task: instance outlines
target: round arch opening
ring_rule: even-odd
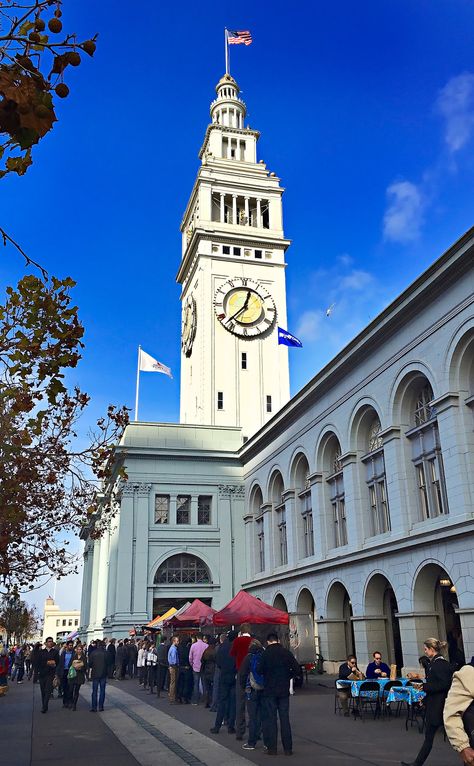
[[[398,605],[395,593],[389,581],[384,575],[377,573],[372,576],[367,585],[365,597],[365,613],[369,619],[367,620],[370,653],[377,650],[382,653],[384,661],[388,664],[396,664],[399,675],[404,664],[399,622],[397,617]]]
[[[428,563],[420,570],[415,581],[413,595],[415,614],[419,613],[424,616],[416,617],[418,624],[417,634],[420,644],[427,638],[432,636],[447,642],[449,660],[457,669],[465,663],[465,654],[461,623],[458,612],[459,604],[455,585],[449,574],[441,565],[434,563]]]
[[[350,654],[355,653],[355,640],[352,619],[353,614],[351,601],[348,592],[343,584],[339,582],[336,582],[331,585],[327,598],[327,633],[328,645],[324,651],[323,647],[323,655],[325,651],[330,655],[328,659],[335,661],[342,661]]]

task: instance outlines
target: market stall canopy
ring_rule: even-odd
[[[211,607],[205,604],[199,599],[196,598],[189,606],[187,609],[179,614],[176,614],[166,621],[167,625],[178,627],[186,627],[201,626],[205,624],[212,624],[212,618],[216,611]]]
[[[214,625],[222,626],[239,625],[246,622],[253,624],[271,624],[286,625],[289,621],[289,614],[271,606],[242,590],[223,608],[214,614],[213,621]]]
[[[162,615],[156,617],[144,627],[151,628],[161,627],[163,620],[167,619],[173,616],[178,611],[175,607],[171,607],[169,610]]]

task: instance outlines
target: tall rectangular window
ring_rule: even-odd
[[[264,522],[262,518],[256,520],[257,530],[258,552],[258,557],[257,564],[259,568],[258,571],[263,572],[265,569],[265,562],[264,539]]]
[[[272,411],[272,399],[271,395],[267,395],[266,398],[266,411],[267,413],[271,413]]]
[[[445,482],[443,461],[439,438],[438,427],[436,421],[431,420],[407,433],[412,449],[412,458],[415,468],[418,490],[421,521],[449,513]]]
[[[154,518],[155,524],[165,524],[169,523],[169,511],[170,499],[169,495],[160,495],[156,494],[155,497],[155,516]]]
[[[369,497],[370,517],[370,534],[375,536],[390,531],[391,527],[387,494],[385,472],[384,455],[383,448],[378,447],[362,459],[366,470],[366,479]]]
[[[176,524],[190,524],[190,509],[191,497],[187,495],[185,496],[177,496],[177,509]]]
[[[286,509],[284,503],[275,509],[277,514],[278,523],[278,528],[280,561],[280,565],[286,565],[288,562],[287,537],[286,518]]]
[[[211,516],[212,496],[198,496],[198,525],[207,525],[211,524]]]
[[[222,410],[224,409],[223,398],[223,392],[218,392],[217,395],[217,408],[218,410]]]
[[[246,370],[247,370],[247,354],[246,352],[242,352],[241,357],[241,369]]]

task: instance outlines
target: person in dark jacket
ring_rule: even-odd
[[[126,656],[126,650],[123,641],[119,641],[119,643],[116,649],[115,660],[115,676],[116,680],[123,680],[123,673],[122,671]]]
[[[38,683],[38,675],[39,659],[41,651],[41,645],[38,641],[34,646],[31,655],[31,659],[33,674],[33,683]]]
[[[192,669],[189,663],[189,654],[191,643],[192,642],[183,640],[178,645],[179,668],[177,690],[177,699],[179,703],[190,704],[193,690],[193,676]]]
[[[39,681],[41,690],[42,700],[42,713],[48,712],[48,705],[53,687],[53,681],[56,674],[59,661],[59,653],[54,644],[53,637],[48,637],[45,642],[45,648],[39,652],[38,671]]]
[[[254,750],[261,733],[261,718],[263,695],[263,685],[259,683],[259,678],[255,677],[252,671],[252,667],[255,663],[257,666],[263,651],[263,646],[257,638],[251,640],[248,653],[241,663],[240,670],[238,677],[246,699],[248,722],[248,740],[242,747],[246,750]]]
[[[71,701],[71,709],[76,712],[80,688],[85,682],[86,672],[86,657],[82,646],[79,642],[74,651],[71,665],[74,669],[76,675],[72,678],[68,677],[67,681],[69,689],[69,693]]]
[[[167,682],[168,678],[168,652],[170,648],[170,644],[165,637],[157,648],[157,657],[158,661],[157,672],[157,696],[159,697],[162,691],[167,691],[168,686]]]
[[[208,647],[204,652],[201,658],[201,677],[204,689],[205,701],[205,707],[210,709],[212,698],[213,684],[216,661],[216,656],[215,641],[213,637],[209,635],[208,640]]]
[[[90,676],[92,681],[91,712],[97,712],[97,699],[99,688],[99,711],[104,711],[105,692],[108,670],[107,654],[103,642],[98,640],[97,647],[89,657],[88,664],[91,671]]]
[[[221,644],[216,653],[216,663],[220,670],[218,707],[216,717],[215,724],[210,733],[218,734],[224,720],[227,719],[228,733],[235,733],[235,717],[236,713],[235,702],[236,665],[234,659],[230,654],[232,644],[237,635],[236,631],[231,630],[227,635],[227,639]]]
[[[111,638],[106,648],[107,654],[108,655],[109,677],[110,679],[113,678],[116,661],[116,655],[115,638]]]
[[[301,670],[294,656],[279,643],[278,635],[271,633],[267,637],[267,648],[263,653],[257,665],[257,670],[264,678],[262,722],[264,741],[269,755],[276,755],[278,731],[277,713],[280,721],[280,734],[285,755],[292,755],[292,735],[289,717],[289,692],[290,680],[301,676]]]
[[[435,735],[438,728],[443,725],[443,713],[445,701],[452,681],[453,672],[448,661],[440,654],[447,646],[447,642],[442,642],[435,638],[428,638],[424,643],[424,654],[431,660],[426,675],[426,680],[423,685],[426,696],[425,701],[426,711],[425,722],[426,726],[424,742],[417,756],[413,762],[402,761],[402,766],[423,766],[432,748]]]
[[[74,654],[74,646],[73,641],[69,640],[66,644],[64,651],[61,652],[57,670],[58,681],[63,692],[63,707],[68,708],[72,706],[71,690],[72,688],[70,684],[68,684],[68,674]]]
[[[133,639],[129,641],[128,650],[128,656],[127,671],[130,678],[131,679],[135,678],[137,673],[137,665],[138,649]]]

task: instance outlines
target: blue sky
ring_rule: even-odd
[[[290,351],[292,390],[295,394],[338,350],[474,222],[474,63],[472,49],[474,6],[469,0],[399,0],[290,4],[278,1],[256,3],[241,16],[217,2],[166,4],[139,2],[132,7],[123,1],[65,3],[63,23],[85,37],[99,31],[97,55],[69,74],[70,97],[57,106],[59,122],[34,153],[34,164],[25,177],[2,180],[1,224],[52,273],[77,279],[75,296],[86,331],[86,346],[81,364],[70,379],[94,396],[89,419],[102,413],[109,402],[133,406],[137,344],[173,369],[174,381],[160,375],[142,374],[140,419],[174,421],[179,419],[180,301],[175,278],[180,258],[179,224],[193,183],[215,85],[224,70],[223,27],[251,29],[253,45],[231,47],[231,68],[247,104],[249,125],[260,130],[259,155],[283,181],[285,234],[294,241],[287,255],[288,329],[302,339],[304,348]],[[21,276],[23,264],[12,251],[2,250],[0,281],[6,285]],[[66,607],[79,602],[75,586],[58,586],[58,599]],[[323,313],[332,302],[336,304],[329,320]]]

